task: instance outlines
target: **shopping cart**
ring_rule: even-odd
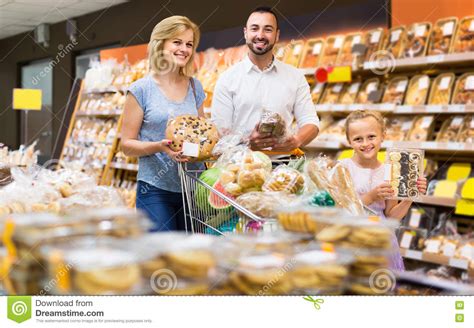
[[[183,193],[183,204],[186,222],[186,232],[196,233],[220,235],[239,233],[263,229],[267,230],[273,226],[277,223],[271,220],[263,219],[244,208],[235,201],[198,178],[205,169],[191,169],[186,163],[182,163],[179,167],[180,176]],[[225,208],[216,209],[209,204],[208,199],[211,195]]]
[[[180,176],[183,193],[183,205],[186,222],[186,232],[221,235],[259,231],[275,231],[280,229],[277,221],[273,219],[261,218],[240,205],[235,201],[198,178],[205,169],[193,169],[186,163],[182,163],[179,167]],[[212,194],[220,202],[228,207],[221,209],[214,208],[208,203],[207,197]],[[274,166],[282,164],[287,164],[290,160],[290,156],[285,159],[273,159],[272,163]],[[205,162],[206,166],[210,166],[213,162]]]

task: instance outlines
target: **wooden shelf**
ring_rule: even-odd
[[[403,105],[397,106],[393,104],[352,104],[348,105],[340,104],[319,104],[314,106],[318,113],[348,113],[360,109],[366,109],[388,113],[404,115],[433,114],[467,114],[474,113],[474,105],[429,105],[413,106]]]
[[[122,92],[122,93],[126,91],[126,89],[122,88],[109,87],[105,88],[95,89],[90,89],[84,90],[84,92],[82,93],[89,94],[98,94],[111,93]]]
[[[420,199],[415,201],[416,203],[430,205],[449,207],[453,208],[456,207],[456,201],[458,201],[454,198],[441,197],[429,196],[421,196]]]
[[[409,259],[416,260],[433,264],[442,265],[448,266],[454,268],[468,271],[471,276],[474,275],[474,269],[469,266],[469,261],[466,259],[459,259],[438,254],[430,253],[414,250],[405,249],[401,248],[400,252],[403,257]]]
[[[89,116],[93,117],[102,116],[119,116],[121,115],[123,111],[120,109],[114,109],[116,110],[104,111],[96,111],[82,112],[78,112],[76,115],[76,116],[81,117]]]
[[[122,163],[112,162],[110,165],[111,168],[127,170],[132,171],[138,171],[138,164],[132,164]]]

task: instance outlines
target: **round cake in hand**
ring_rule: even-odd
[[[190,156],[190,161],[199,161],[207,159],[211,157],[212,151],[218,140],[218,132],[216,127],[212,123],[201,117],[190,115],[182,115],[184,116],[179,116],[169,121],[166,131],[166,138],[171,140],[170,148],[174,151],[182,151],[185,142],[198,145],[199,146],[199,150],[196,156]]]

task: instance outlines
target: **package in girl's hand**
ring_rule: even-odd
[[[417,185],[417,181],[423,174],[423,167],[424,151],[417,149],[403,149],[391,148],[387,150],[386,161],[385,180],[389,181],[394,191],[394,199],[417,199],[420,195]]]

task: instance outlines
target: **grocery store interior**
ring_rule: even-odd
[[[0,234],[0,295],[473,295],[474,290],[474,0],[412,0],[234,1],[56,0],[0,0]],[[154,143],[170,138],[170,148],[132,157],[130,138],[132,105],[144,107],[135,90],[156,73],[150,64],[148,43],[155,27],[161,20],[178,15],[188,17],[200,31],[200,39],[192,59],[194,100],[203,113],[167,119],[154,139],[142,129],[160,129],[150,112],[145,112],[139,137]],[[226,135],[213,125],[224,97],[260,103],[238,79],[227,78],[248,61],[261,76],[276,67],[275,75],[291,72],[289,80],[274,80],[292,98],[311,97],[311,115],[319,117],[318,136],[297,144],[296,150],[278,152],[266,147],[256,148],[239,133]],[[260,70],[253,58],[262,58],[243,32],[252,16],[276,22],[279,33],[268,68]],[[248,124],[274,138],[293,137],[301,103],[290,103],[292,121],[288,122],[275,110]],[[381,133],[378,153],[369,158],[371,149],[360,150],[347,129],[363,122]],[[184,142],[191,162],[179,163],[170,155],[180,151]],[[173,198],[172,212],[155,205],[165,197]],[[381,196],[376,179],[389,190],[391,196]],[[307,81],[294,96],[298,76]],[[165,220],[168,229],[158,228],[156,220]],[[164,275],[172,281],[165,287],[160,282]],[[380,136],[367,136],[369,145]],[[176,185],[179,191],[161,188]],[[150,158],[161,161],[155,168]],[[363,161],[376,166],[359,166]]]

